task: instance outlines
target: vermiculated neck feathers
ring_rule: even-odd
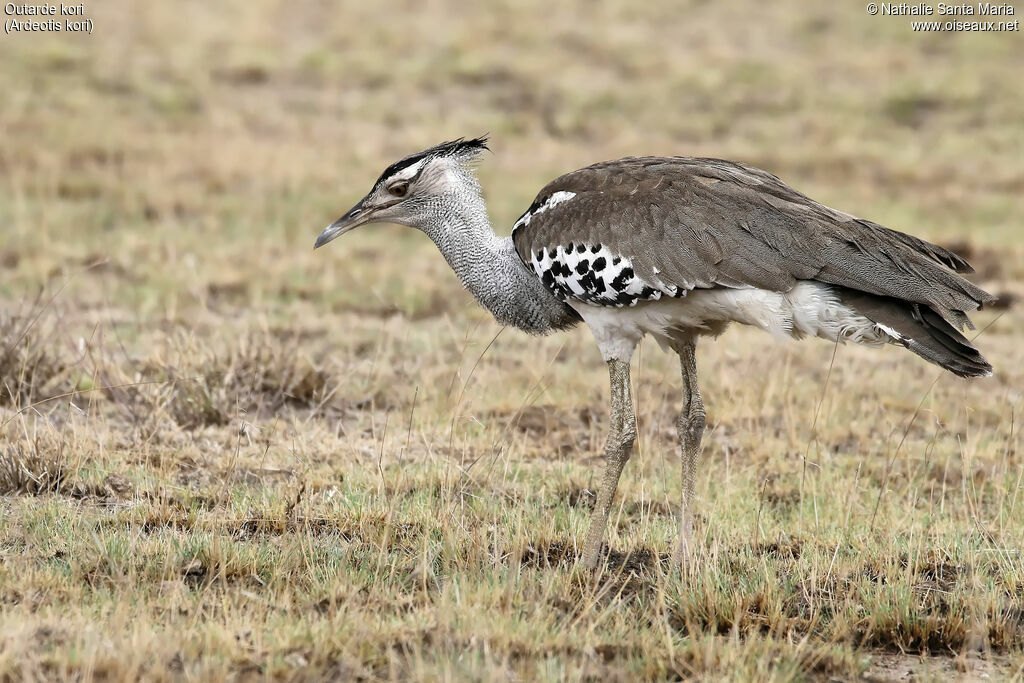
[[[578,315],[568,306],[554,297],[519,257],[510,237],[497,237],[491,227],[483,200],[476,192],[453,193],[434,205],[431,219],[421,228],[433,241],[465,287],[501,324],[513,326],[528,332],[542,334],[572,326],[580,321]]]

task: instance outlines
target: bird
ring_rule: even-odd
[[[638,430],[631,396],[630,361],[641,339],[648,335],[680,358],[683,403],[675,426],[682,469],[679,528],[673,561],[687,567],[694,553],[694,486],[707,417],[697,378],[696,346],[699,339],[719,336],[731,322],[749,325],[784,338],[818,337],[836,343],[901,346],[962,378],[991,376],[993,367],[961,332],[973,328],[967,314],[995,301],[992,295],[960,276],[973,270],[966,260],[947,249],[814,201],[764,170],[735,161],[679,156],[630,157],[596,163],[562,175],[543,187],[527,210],[513,224],[510,237],[495,234],[474,169],[489,141],[485,137],[453,139],[404,157],[386,168],[366,195],[318,235],[314,249],[368,223],[389,222],[419,229],[433,242],[466,289],[500,324],[538,335],[587,325],[610,374],[609,420],[602,477],[579,560],[591,571],[599,567],[610,508],[624,467],[632,453]]]

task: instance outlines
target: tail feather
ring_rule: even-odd
[[[842,288],[836,288],[840,301],[876,324],[895,341],[925,359],[938,365],[962,377],[983,377],[992,375],[992,366],[961,332],[939,313],[929,306]]]

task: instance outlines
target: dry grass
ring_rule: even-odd
[[[28,441],[9,444],[0,451],[0,492],[4,495],[17,495],[21,494],[36,495],[51,493],[65,493],[69,490],[70,468],[63,443],[59,444],[40,443],[39,438]]]
[[[65,365],[50,343],[53,338],[41,333],[38,327],[39,317],[42,313],[36,300],[36,308],[29,316],[0,312],[0,405],[16,406],[31,404],[37,391],[45,391],[62,377]]]
[[[260,0],[243,3],[88,3],[96,34],[6,37],[0,44],[0,129],[0,584],[0,679],[602,678],[798,679],[1012,677],[1024,673],[1024,475],[1020,438],[1024,274],[1019,123],[1024,117],[1017,35],[915,35],[901,19],[867,16],[862,8],[800,3],[550,3],[281,5]],[[542,340],[499,329],[472,302],[424,237],[393,226],[373,226],[313,254],[312,241],[396,156],[445,138],[491,131],[496,152],[480,169],[495,223],[508,227],[546,179],[587,162],[626,154],[677,153],[731,157],[762,165],[824,202],[971,252],[979,283],[1006,296],[1007,308],[977,316],[995,378],[965,383],[898,349],[838,348],[813,341],[787,345],[739,328],[699,351],[710,425],[699,483],[701,557],[683,577],[668,564],[680,478],[671,443],[680,382],[673,359],[645,345],[634,370],[641,435],[613,511],[606,568],[594,580],[573,568],[599,470],[607,388],[604,367],[585,329]]]

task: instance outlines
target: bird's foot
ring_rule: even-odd
[[[673,555],[673,565],[685,569],[691,565],[692,561],[692,552],[688,543],[684,542],[679,542]]]
[[[673,562],[674,566],[679,567],[685,570],[692,565],[696,551],[693,536],[692,526],[684,520],[680,526],[680,532],[675,551],[673,555]]]

